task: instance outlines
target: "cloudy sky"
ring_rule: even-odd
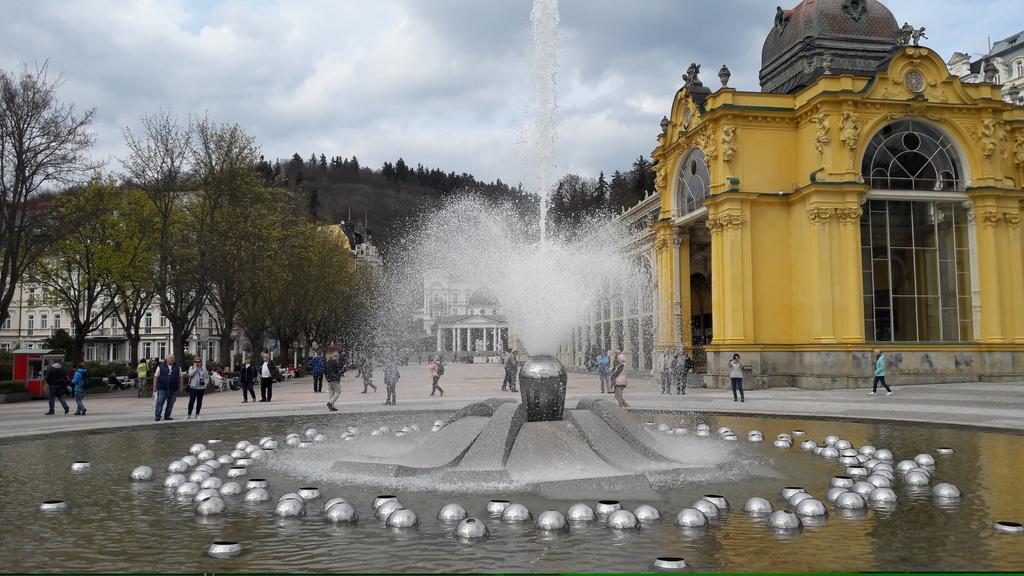
[[[180,114],[207,112],[213,120],[240,123],[259,140],[266,157],[288,157],[293,153],[356,156],[372,166],[397,158],[508,181],[527,181],[522,127],[529,100],[530,54],[529,0],[334,0],[330,1],[86,0],[0,0],[0,67],[7,70],[48,59],[51,70],[65,75],[62,97],[81,108],[96,107],[96,155],[114,171],[123,152],[122,126],[137,127],[139,117],[167,107]],[[634,157],[652,150],[660,121],[690,61],[702,62],[705,83],[717,87],[716,71],[724,63],[733,71],[731,86],[756,91],[761,45],[773,21],[777,0],[561,0],[558,170],[588,174],[627,168]],[[898,20],[926,27],[930,46],[947,59],[954,50],[981,53],[993,41],[1021,31],[1020,0],[886,0]]]

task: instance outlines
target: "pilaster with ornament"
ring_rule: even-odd
[[[658,320],[657,347],[661,350],[672,349],[673,342],[672,254],[672,226],[666,222],[660,222],[656,227],[656,234],[654,242],[656,256],[657,276],[658,287],[657,292]]]
[[[715,207],[706,224],[711,233],[712,278],[720,279],[712,282],[712,297],[715,342],[734,343],[749,342],[752,337],[753,321],[751,314],[753,296],[751,284],[752,274],[751,235],[749,229],[748,206],[738,202],[724,210]]]
[[[729,163],[735,158],[737,151],[736,137],[737,135],[737,127],[732,125],[724,125],[721,129],[721,144],[722,158],[724,162]]]
[[[828,164],[826,161],[826,152],[831,142],[831,121],[827,113],[821,112],[810,118],[815,127],[815,148],[819,154],[821,166],[827,170]]]
[[[851,110],[846,110],[842,112],[839,125],[840,129],[840,140],[846,151],[846,170],[849,171],[853,170],[856,150],[858,146],[861,128],[860,116]]]
[[[1005,299],[1004,304],[1012,315],[1013,320],[1012,327],[1007,326],[1007,338],[1015,343],[1024,343],[1024,242],[1022,238],[1021,223],[1024,218],[1019,210],[1019,202],[1017,210],[1011,210],[1003,213],[1003,218],[1006,223],[1006,229],[1007,241],[1005,249],[1008,262],[1009,286],[1010,290]]]

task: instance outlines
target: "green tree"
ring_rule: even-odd
[[[160,225],[151,206],[142,190],[130,188],[122,190],[121,201],[114,209],[112,226],[110,234],[113,249],[112,268],[114,275],[114,283],[112,310],[129,343],[129,359],[131,367],[139,363],[139,350],[143,329],[143,321],[156,296],[155,280],[157,272],[158,255],[156,242],[158,238],[152,232]]]

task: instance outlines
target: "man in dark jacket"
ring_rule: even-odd
[[[263,350],[262,355],[262,363],[258,368],[258,372],[261,390],[261,398],[260,402],[272,402],[272,386],[275,381],[280,380],[280,372],[278,368],[271,359],[269,350]]]
[[[321,352],[316,352],[309,362],[308,368],[310,369],[313,377],[313,384],[314,392],[317,393],[322,392],[326,360],[325,356]]]
[[[252,363],[252,354],[246,354],[244,362],[240,369],[239,380],[241,385],[243,396],[243,403],[248,403],[248,395],[251,395],[253,401],[256,402],[255,389],[255,385],[257,378],[257,367]]]
[[[45,371],[44,378],[48,386],[48,393],[49,411],[44,415],[54,415],[55,400],[59,400],[64,409],[64,413],[68,415],[69,407],[64,398],[64,389],[67,383],[67,375],[65,370],[61,365],[59,361],[54,361]]]
[[[175,354],[169,353],[163,363],[159,364],[154,374],[154,389],[156,394],[155,415],[155,421],[160,421],[163,412],[163,420],[173,420],[171,415],[178,391],[181,384],[181,373],[180,366],[175,363]],[[163,409],[166,402],[166,410]]]

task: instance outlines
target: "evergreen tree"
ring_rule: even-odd
[[[602,211],[606,209],[608,205],[609,193],[609,185],[606,179],[603,171],[601,171],[599,177],[594,186],[594,194],[592,203],[596,211],[597,210]]]
[[[408,167],[403,159],[399,158],[396,163],[395,166],[396,177],[398,181],[403,182],[408,181],[409,171]]]
[[[319,161],[319,166],[321,170],[326,170],[327,168],[327,161],[326,156],[322,153],[321,153]]]

